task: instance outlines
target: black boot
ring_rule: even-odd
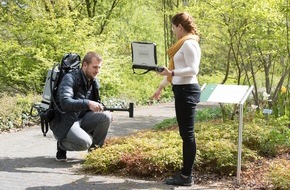
[[[60,148],[59,143],[58,141],[57,145],[57,149],[56,158],[57,161],[63,161],[63,162],[67,161],[66,151]]]
[[[193,182],[192,177],[193,176],[183,176],[182,174],[178,174],[168,179],[166,179],[165,183],[168,185],[183,186],[191,186]]]

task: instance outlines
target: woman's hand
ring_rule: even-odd
[[[169,84],[166,78],[167,77],[164,77],[163,81],[162,81],[157,89],[153,95],[152,98],[153,99],[159,100],[160,99],[163,88],[166,88],[164,87],[168,85],[166,84]],[[162,67],[165,69],[161,72],[159,72],[157,73],[164,76],[172,76],[172,71],[171,71],[166,67]]]
[[[166,67],[162,67],[165,69],[163,71],[159,73],[160,75],[167,76],[172,76],[172,71],[171,71]]]
[[[153,95],[152,98],[158,100],[160,99],[163,87],[162,89],[162,87],[158,87],[158,88]]]

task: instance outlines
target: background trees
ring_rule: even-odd
[[[99,52],[105,61],[100,79],[102,84],[104,99],[125,97],[134,101],[143,103],[150,100],[150,97],[161,78],[153,72],[145,75],[135,75],[131,69],[131,55],[130,42],[135,41],[144,41],[155,42],[157,45],[159,65],[166,65],[167,61],[166,50],[175,40],[171,30],[170,17],[180,11],[189,11],[195,19],[201,33],[201,45],[203,54],[200,75],[200,83],[228,83],[254,85],[255,89],[253,96],[254,103],[262,108],[263,102],[261,90],[271,95],[269,107],[275,107],[276,103],[281,95],[280,87],[285,86],[287,90],[282,105],[289,104],[289,59],[290,55],[289,34],[289,1],[261,0],[225,0],[221,1],[217,0],[157,0],[138,0],[134,1],[124,0],[62,0],[58,1],[48,0],[1,0],[0,12],[0,88],[2,92],[22,94],[41,94],[46,72],[55,62],[59,62],[65,52],[76,52],[83,56],[87,50],[94,50]],[[164,98],[171,98],[170,87],[165,91]]]

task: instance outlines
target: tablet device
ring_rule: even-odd
[[[132,60],[133,64],[132,68],[135,69],[142,69],[150,71],[150,70],[162,72],[163,70],[163,68],[157,66],[156,43],[144,42],[132,42],[131,44],[132,56]]]

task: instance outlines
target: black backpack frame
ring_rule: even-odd
[[[75,53],[68,53],[63,56],[61,63],[55,63],[51,70],[48,70],[47,74],[44,88],[42,96],[42,100],[41,103],[37,103],[33,104],[31,109],[30,114],[33,117],[40,117],[41,127],[41,129],[44,137],[47,133],[49,129],[49,122],[51,122],[54,116],[54,110],[56,109],[61,113],[63,113],[56,103],[55,97],[58,89],[58,87],[62,79],[65,75],[66,74],[72,71],[80,68],[80,65],[81,59],[79,55]],[[33,113],[34,108],[35,109],[37,110],[37,114],[35,116]]]

